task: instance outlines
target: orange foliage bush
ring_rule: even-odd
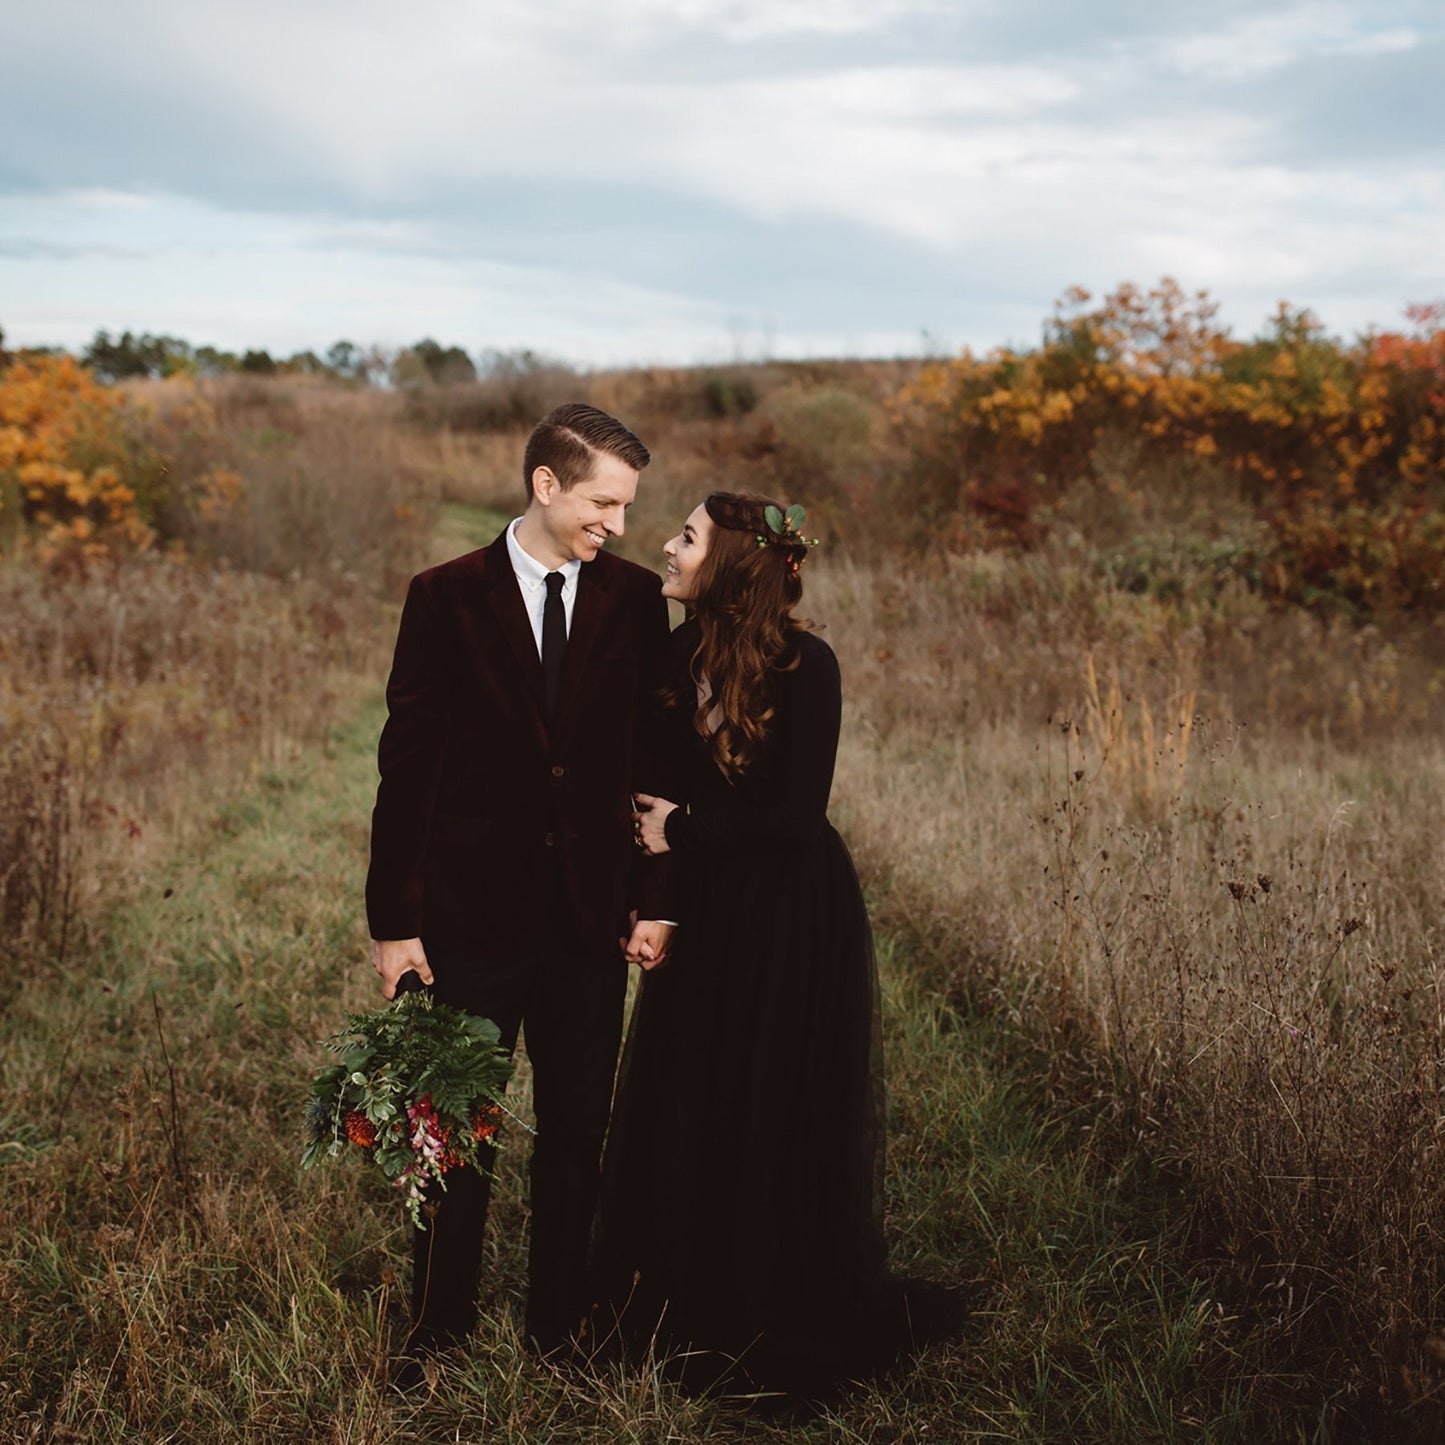
[[[898,394],[894,412],[936,515],[970,506],[988,516],[997,513],[1007,534],[1026,543],[1035,523],[1020,510],[1025,499],[1034,506],[1091,472],[1102,443],[1123,433],[1142,440],[1141,464],[1161,450],[1214,454],[1200,419],[1227,339],[1213,323],[1216,306],[1202,293],[1190,298],[1170,280],[1147,294],[1125,285],[1096,310],[1084,310],[1090,294],[1076,287],[1057,306],[1041,347],[1028,353],[1003,349],[980,359],[967,352],[957,361],[931,366]]]
[[[388,397],[358,397],[350,388],[195,382],[187,376],[117,387],[104,386],[70,357],[31,354],[0,368],[0,524],[25,552],[60,567],[128,556],[161,546],[200,561],[224,561],[248,570],[285,575],[346,571],[408,575],[430,524],[429,498],[420,496],[400,450],[400,435]]]
[[[1101,457],[1117,458],[1120,438],[1130,439],[1136,474],[1183,455],[1207,464],[1261,510],[1277,541],[1271,584],[1287,601],[1310,601],[1329,595],[1360,607],[1438,605],[1441,595],[1424,578],[1445,566],[1445,304],[1409,307],[1410,334],[1375,334],[1348,346],[1326,337],[1311,314],[1281,306],[1266,336],[1236,342],[1215,322],[1217,307],[1203,291],[1190,296],[1168,279],[1146,293],[1126,284],[1092,309],[1088,292],[1075,289],[1058,306],[1038,350],[1002,351],[929,367],[897,397],[893,418],[904,430],[933,523],[966,510],[1007,539],[1027,546],[1038,536],[1037,510],[1077,481],[1099,475]]]
[[[142,397],[105,385],[68,355],[24,354],[0,371],[0,509],[9,514],[1,519],[22,527],[22,541],[46,561],[133,555],[163,541],[189,540],[191,518],[230,519],[242,489],[239,476],[226,465],[235,447],[218,425],[212,406],[185,378],[167,382],[159,395]]]
[[[155,535],[138,508],[135,489],[126,478],[126,459],[117,398],[70,356],[23,356],[0,372],[0,507],[14,508],[38,535],[43,553],[77,551],[84,555],[145,548]]]

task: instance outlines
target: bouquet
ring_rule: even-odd
[[[422,1230],[428,1185],[445,1188],[445,1173],[460,1165],[479,1166],[483,1151],[497,1146],[497,1129],[506,1108],[500,1103],[513,1068],[509,1054],[499,1045],[499,1028],[491,1021],[433,1001],[428,993],[403,993],[393,1005],[364,1014],[349,1014],[346,1028],[326,1041],[341,1060],[316,1074],[305,1109],[309,1140],[301,1156],[303,1168],[357,1149],[373,1160],[395,1187],[404,1191],[412,1221]]]

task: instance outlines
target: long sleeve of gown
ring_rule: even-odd
[[[801,659],[796,670],[775,674],[775,705],[780,753],[779,780],[759,797],[758,789],[736,787],[676,809],[666,818],[665,833],[670,848],[682,854],[809,843],[824,827],[835,764],[841,717],[841,682],[836,656],[826,643],[810,634],[801,639]]]
[[[643,657],[634,712],[638,720],[632,791],[665,797],[676,796],[677,787],[672,755],[660,717],[657,695],[666,661],[669,632],[667,605],[659,592],[648,606],[645,626],[640,629]],[[641,920],[675,919],[678,912],[674,863],[668,854],[650,856],[632,851],[629,900]]]

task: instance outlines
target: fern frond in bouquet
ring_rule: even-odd
[[[513,1065],[494,1022],[433,1001],[427,993],[403,993],[393,1005],[367,1013],[348,1015],[346,1027],[326,1041],[339,1060],[316,1074],[304,1112],[309,1138],[300,1160],[305,1168],[356,1151],[371,1159],[393,1185],[403,1191],[412,1220],[423,1230],[427,1188],[433,1184],[445,1188],[445,1174],[460,1165],[483,1165],[483,1151],[497,1147],[497,1129],[506,1110],[502,1102]]]

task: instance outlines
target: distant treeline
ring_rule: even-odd
[[[77,358],[100,380],[110,382],[139,378],[168,378],[176,376],[269,375],[311,375],[364,384],[399,386],[466,384],[492,377],[505,377],[558,367],[558,363],[530,349],[481,351],[475,358],[458,345],[445,346],[429,337],[397,350],[342,339],[335,342],[322,354],[308,349],[283,357],[264,349],[235,352],[208,345],[196,346],[181,338],[162,334],[98,331]],[[63,347],[25,347],[29,354],[63,355]],[[4,332],[0,328],[0,366],[5,363]]]
[[[0,350],[0,518],[19,519],[57,545],[103,548],[111,536],[171,537],[177,512],[217,513],[235,489],[233,441],[206,408],[223,392],[334,391],[346,405],[391,407],[413,432],[453,437],[523,429],[562,399],[586,399],[627,418],[664,446],[673,468],[687,454],[711,483],[807,494],[811,505],[827,506],[833,534],[916,551],[1037,550],[1058,534],[1108,514],[1113,544],[1104,564],[1122,587],[1176,597],[1238,584],[1278,601],[1367,619],[1407,613],[1445,617],[1445,301],[1406,307],[1406,328],[1343,340],[1328,335],[1312,313],[1282,305],[1262,335],[1238,340],[1219,322],[1217,302],[1166,277],[1148,290],[1128,284],[1099,299],[1077,288],[1060,300],[1036,347],[927,359],[739,363],[729,366],[584,373],[528,350],[471,354],[428,338],[393,353],[344,340],[279,361],[266,352],[224,353],[160,335],[99,332],[80,357]],[[174,393],[153,424],[131,407],[136,389]],[[109,386],[110,381],[170,377],[210,385]]]

